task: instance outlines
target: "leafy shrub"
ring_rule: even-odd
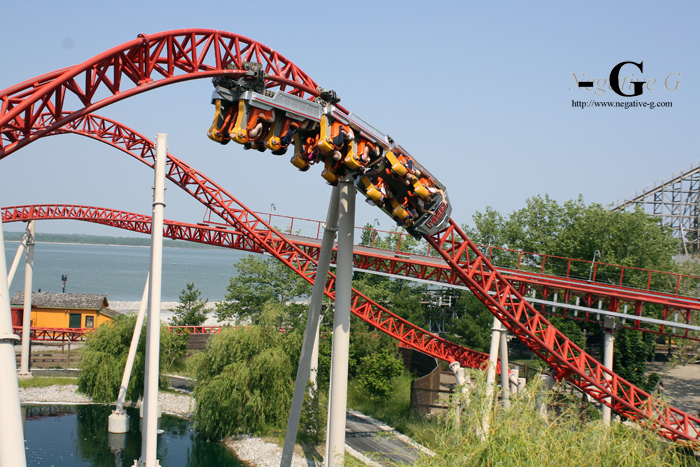
[[[299,354],[298,346],[299,340],[295,332],[280,333],[278,329],[271,327],[252,326],[247,328],[226,329],[209,341],[206,351],[195,356],[193,366],[197,382],[194,392],[196,401],[195,418],[195,427],[200,434],[209,439],[219,439],[237,433],[260,433],[269,428],[286,426],[296,374],[296,362],[293,358]]]
[[[136,314],[119,316],[111,322],[102,325],[93,333],[88,336],[81,358],[78,385],[79,390],[99,402],[111,402],[115,400],[118,394],[136,322]],[[136,400],[143,395],[144,382],[146,327],[144,324],[137,350],[126,396],[126,400]],[[184,353],[186,341],[185,337],[169,333],[166,326],[161,326],[160,335],[160,369],[167,368],[173,363],[175,359]]]
[[[303,442],[310,442],[316,445],[321,444],[325,438],[325,434],[327,417],[327,393],[319,391],[312,386],[309,386],[309,390],[305,393],[303,410],[302,410],[300,422],[300,429],[298,438]]]
[[[394,389],[393,378],[400,375],[403,371],[403,362],[395,356],[395,352],[383,349],[373,354],[369,354],[361,357],[361,371],[359,372],[358,379],[359,384],[367,391],[369,399],[374,402],[386,401],[392,393]]]

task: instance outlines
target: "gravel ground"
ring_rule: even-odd
[[[251,437],[225,439],[224,444],[234,450],[238,457],[252,466],[263,467],[279,467],[282,449],[275,444],[267,442],[259,438]],[[20,400],[24,403],[90,403],[91,399],[87,396],[77,393],[77,385],[66,385],[62,386],[54,385],[49,387],[33,388],[19,388]],[[186,394],[178,394],[159,392],[159,399],[163,412],[187,418],[191,417],[194,407],[194,399]],[[295,453],[292,464],[293,467],[309,467],[318,465],[312,461],[308,462],[303,458]]]
[[[39,402],[44,403],[48,402],[75,403],[91,403],[90,397],[77,393],[77,385],[68,385],[62,386],[54,385],[47,387],[19,388],[20,401],[24,403],[35,402]]]
[[[267,442],[262,439],[253,437],[243,437],[241,438],[229,438],[223,441],[228,447],[232,448],[239,458],[256,466],[261,467],[279,467],[282,453],[282,448],[273,443]],[[294,454],[291,465],[294,467],[313,467],[322,465],[311,459],[305,459],[298,455]]]

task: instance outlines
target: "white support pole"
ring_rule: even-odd
[[[28,224],[17,251],[10,269],[8,273],[8,288],[11,286],[13,279],[23,253],[28,241],[29,237],[29,232],[30,228]]]
[[[35,221],[31,220],[27,228],[28,234],[25,267],[25,277],[23,307],[23,323],[21,356],[19,377],[23,379],[27,379],[32,377],[29,367],[30,357],[30,337],[32,294],[33,270]]]
[[[144,318],[148,303],[150,274],[149,273],[146,280],[140,306],[137,317],[131,343],[116,404],[116,408],[109,417],[108,422],[108,433],[127,433],[129,430],[129,417],[124,410],[124,404],[131,374],[143,326]]]
[[[501,322],[500,343],[501,371],[502,399],[502,403],[504,408],[510,407],[509,369],[508,347],[507,338],[507,331]]]
[[[480,436],[483,439],[487,438],[489,433],[492,401],[495,390],[496,378],[496,369],[501,337],[501,322],[494,315],[492,330],[491,342],[487,372],[486,385],[486,409],[483,415]]]
[[[615,320],[613,317],[605,316],[604,323],[604,366],[613,371],[614,336]],[[608,426],[610,425],[612,412],[610,407],[603,403],[602,410],[602,416],[604,424]],[[610,397],[606,397],[605,400],[609,405],[611,401]]]
[[[318,337],[320,322],[320,314],[329,267],[337,229],[339,193],[339,188],[335,186],[332,190],[317,268],[310,302],[305,331],[296,378],[292,404],[290,410],[282,456],[280,463],[280,467],[290,467],[299,425],[307,383],[311,374],[315,383],[318,355]],[[316,357],[316,364],[314,364],[314,353]]]
[[[352,283],[355,206],[356,189],[351,181],[340,181],[339,215],[339,225],[337,255],[335,303],[331,363],[331,375],[330,390],[331,396],[328,413],[329,427],[327,438],[327,444],[326,467],[332,467],[344,465],[348,367]]]
[[[516,365],[514,369],[511,370],[511,373],[509,378],[510,384],[510,390],[511,394],[517,394],[518,390],[519,372],[519,367]]]
[[[320,329],[322,320],[322,316],[319,316],[317,323],[316,330],[316,335],[313,346],[311,357],[309,380],[309,391],[313,390],[314,392],[317,391],[318,363],[319,357],[320,333]]]
[[[457,361],[455,361],[449,364],[449,369],[453,371],[456,379],[457,385],[460,389],[461,395],[455,407],[456,412],[455,425],[458,426],[461,424],[461,414],[463,406],[469,405],[470,399],[467,385],[470,383],[469,377],[465,375],[465,371]]]
[[[19,338],[12,333],[12,322],[4,243],[4,237],[2,227],[2,221],[0,216],[0,412],[2,416],[2,423],[0,423],[0,467],[26,467],[26,459],[21,409],[20,404],[14,345],[19,342]]]
[[[165,167],[167,155],[167,135],[163,133],[157,133],[156,140],[155,178],[154,186],[152,220],[152,235],[150,281],[150,294],[147,332],[144,395],[144,411],[141,459],[133,465],[140,467],[154,467],[160,465],[157,459],[158,386],[159,372],[161,283],[163,226]]]

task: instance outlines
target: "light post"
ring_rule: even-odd
[[[68,279],[68,277],[67,275],[63,275],[61,276],[62,286],[62,293],[65,293],[65,289],[66,283]]]
[[[588,282],[591,282],[593,271],[595,263],[596,253],[600,259],[601,255],[601,254],[599,250],[594,250],[594,253],[590,268]]]

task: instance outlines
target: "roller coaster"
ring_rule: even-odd
[[[495,267],[521,290],[533,290],[545,297],[558,293],[565,299],[560,302],[528,297],[531,302],[539,302],[541,312],[548,315],[600,324],[599,315],[615,316],[623,320],[619,327],[658,335],[673,339],[699,340],[700,326],[667,319],[681,311],[694,322],[694,314],[700,311],[700,300],[651,290],[642,290],[604,282],[593,282],[508,268],[492,261]],[[449,287],[453,285],[448,267],[441,259],[430,256],[358,245],[354,250],[353,265],[355,270]],[[2,208],[2,223],[8,223],[35,220],[76,220],[109,226],[147,235],[151,233],[151,216],[92,206],[52,205],[6,206]],[[200,224],[191,224],[165,219],[164,237],[175,240],[181,240],[258,253],[262,252],[259,248],[249,249],[249,245],[240,241],[241,231],[231,229],[226,225]],[[315,258],[321,245],[317,233],[315,237],[297,233],[286,237]],[[636,313],[628,314],[620,312],[620,304],[627,301],[634,310],[642,311],[645,305],[663,307],[666,315],[659,319]],[[671,273],[671,279],[700,279]],[[66,329],[75,341],[75,330]],[[271,224],[272,214],[257,214],[268,218]],[[430,349],[415,348],[430,354]],[[306,220],[304,221],[319,224],[322,222]],[[490,247],[479,245],[482,250]],[[644,271],[649,275],[656,271]],[[572,301],[581,304],[571,306]]]
[[[700,419],[668,406],[612,372],[561,333],[522,296],[528,285],[513,286],[450,217],[450,204],[444,186],[398,144],[343,108],[333,92],[322,89],[287,58],[256,41],[230,33],[210,30],[181,30],[140,36],[76,66],[49,73],[0,91],[0,160],[43,136],[65,132],[81,132],[124,150],[152,167],[154,150],[141,136],[105,119],[93,116],[93,112],[114,102],[161,86],[198,78],[217,78],[214,98],[215,118],[208,137],[221,144],[231,139],[253,150],[269,149],[280,156],[287,145],[294,143],[293,165],[302,171],[316,163],[324,165],[323,177],[330,185],[341,179],[353,179],[360,192],[413,235],[425,238],[447,267],[438,268],[431,262],[425,269],[427,278],[448,276],[453,285],[468,288],[503,323],[508,330],[551,367],[554,378],[565,379],[622,416],[652,428],[668,440],[698,442]],[[314,250],[292,241],[245,208],[218,185],[177,158],[168,157],[166,177],[201,202],[231,227],[210,234],[223,236],[235,231],[237,245],[272,255],[313,283],[315,272]],[[411,346],[416,344],[447,361],[459,361],[463,366],[482,367],[485,355],[456,346],[414,326],[356,292],[352,304],[355,313]],[[334,275],[329,275],[325,294],[333,297]],[[679,305],[689,319],[695,306]],[[288,105],[295,102],[307,106],[303,112]]]

